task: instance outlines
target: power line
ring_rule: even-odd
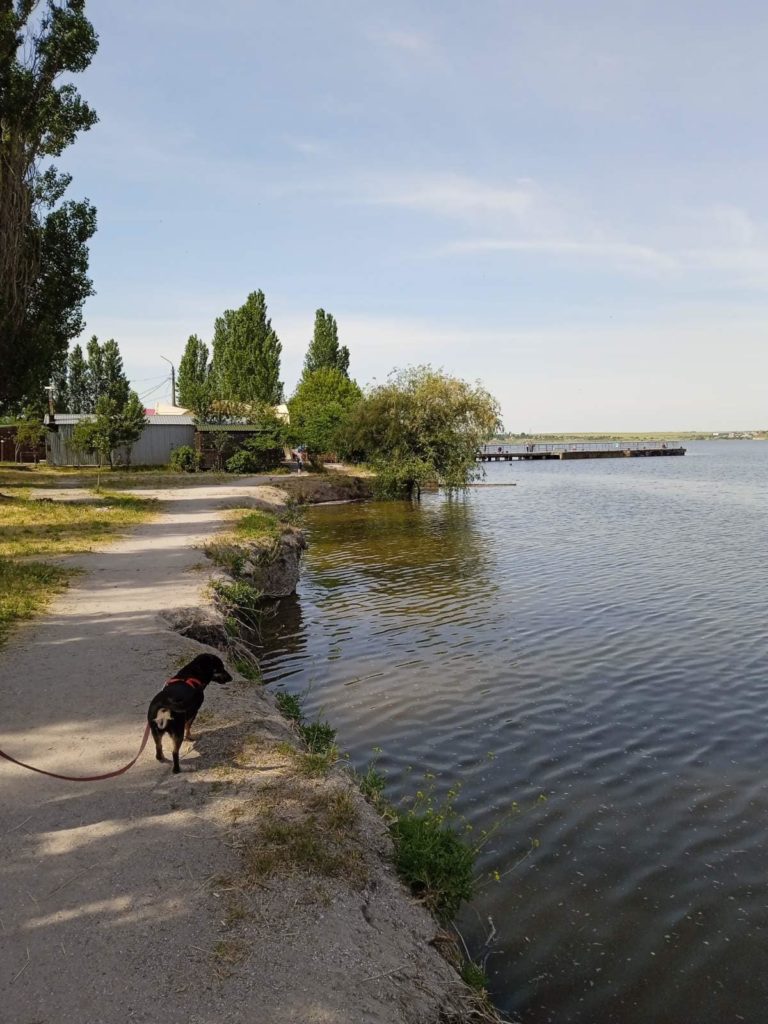
[[[140,400],[144,400],[148,397],[159,391],[163,388],[170,382],[170,378],[166,376],[161,382],[161,383],[146,391],[139,395]]]

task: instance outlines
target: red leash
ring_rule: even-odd
[[[143,736],[140,747],[136,755],[127,765],[111,772],[92,776],[74,776],[64,775],[40,769],[15,759],[0,749],[0,757],[25,769],[57,779],[82,782],[89,781],[100,781],[116,777],[128,771],[137,761],[145,749],[150,733],[150,726],[148,722]],[[165,686],[181,682],[196,688],[204,688],[201,681],[193,677],[185,678],[173,677],[166,682]]]
[[[150,733],[150,727],[147,723],[138,753],[127,765],[111,772],[90,776],[75,776],[63,775],[40,769],[20,761],[0,750],[0,757],[25,769],[51,777],[62,780],[83,782],[88,781],[100,781],[116,777],[128,771],[137,761],[145,749]]]

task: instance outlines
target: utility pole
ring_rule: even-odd
[[[160,358],[169,363],[171,367],[171,406],[176,408],[176,387],[175,368],[173,363],[165,357],[160,356]]]
[[[44,389],[47,393],[49,410],[49,424],[53,424],[55,421],[54,398],[55,387],[52,380],[49,385],[45,386]]]

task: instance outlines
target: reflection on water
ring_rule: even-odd
[[[358,766],[380,745],[394,798],[416,788],[408,769],[438,771],[442,785],[463,782],[462,810],[477,828],[487,827],[514,799],[530,809],[483,850],[482,870],[506,871],[537,838],[539,847],[500,883],[484,888],[465,916],[462,931],[481,946],[491,914],[499,938],[489,965],[496,1000],[527,1022],[608,1023],[760,1020],[768,991],[761,954],[768,924],[768,787],[763,781],[768,725],[765,635],[768,445],[733,442],[692,445],[686,458],[490,466],[489,478],[518,487],[479,489],[460,502],[430,496],[420,508],[397,504],[320,508],[309,512],[310,549],[297,602],[286,604],[267,631],[263,666],[267,680],[295,691],[309,689],[308,709],[328,716]]]

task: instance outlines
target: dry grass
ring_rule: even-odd
[[[0,557],[0,644],[4,641],[11,626],[17,621],[28,619],[45,607],[55,594],[66,588],[70,577],[74,574],[74,570],[68,570],[35,562],[17,564]]]
[[[22,495],[5,496],[0,503],[0,643],[5,638],[14,622],[30,618],[45,607],[54,595],[64,589],[75,571],[30,560],[48,556],[58,556],[91,550],[97,544],[149,519],[153,513],[154,502],[127,496],[100,495],[96,502],[65,502],[32,500]]]
[[[129,496],[105,495],[98,496],[98,502],[72,502],[38,501],[16,496],[0,503],[0,525],[2,532],[0,543],[0,557],[34,557],[75,553],[90,550],[100,542],[148,520],[152,515],[154,502]]]
[[[339,759],[339,754],[337,746],[331,746],[323,751],[313,752],[305,752],[297,749],[289,743],[278,744],[276,749],[278,753],[291,759],[298,774],[306,778],[324,778]]]
[[[248,833],[238,844],[243,863],[243,879],[246,886],[260,885],[265,878],[300,873],[312,877],[345,877],[357,884],[363,884],[368,876],[358,831],[359,813],[354,794],[341,787],[315,789],[312,784],[302,780],[281,778],[260,794],[253,811]]]
[[[94,487],[99,481],[106,489],[149,488],[168,488],[198,486],[208,486],[227,483],[236,483],[238,478],[230,474],[217,473],[185,474],[173,473],[160,467],[109,470],[108,468],[86,467],[55,467],[44,465],[22,467],[12,464],[0,465],[0,488],[16,487],[51,488]]]

